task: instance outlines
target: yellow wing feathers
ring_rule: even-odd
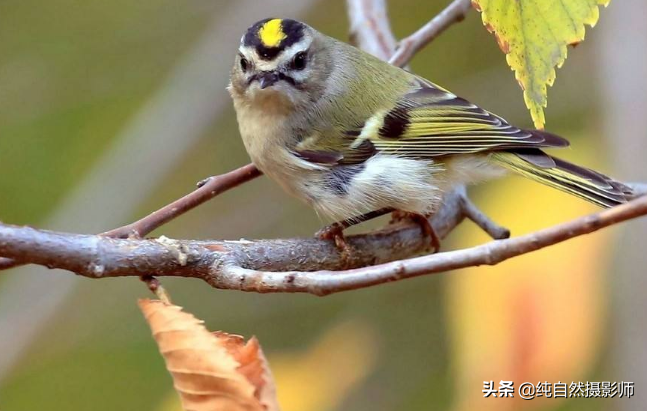
[[[492,155],[491,159],[496,163],[528,178],[565,192],[603,207],[610,207],[627,201],[632,195],[632,190],[623,184],[594,171],[572,164],[560,159],[551,157],[554,167],[539,167],[513,152],[497,152]]]
[[[380,112],[367,120],[361,130],[349,134],[358,136],[350,145],[351,149],[368,139],[379,151],[416,157],[435,156],[517,148],[522,148],[556,146],[560,147],[568,145],[566,140],[545,132],[521,130],[508,124],[505,120],[478,107],[440,88],[425,83],[418,88],[407,94],[390,110]]]

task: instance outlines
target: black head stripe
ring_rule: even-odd
[[[272,60],[285,49],[298,42],[303,38],[305,25],[303,23],[289,19],[281,19],[267,18],[256,23],[249,28],[243,39],[243,45],[249,47],[255,48],[261,59],[268,60]],[[272,40],[269,44],[261,34],[268,24],[273,28],[279,27],[279,34],[270,36]]]

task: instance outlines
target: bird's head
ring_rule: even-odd
[[[327,42],[328,38],[302,22],[289,19],[268,18],[257,22],[249,28],[242,38],[231,74],[230,92],[234,98],[248,104],[281,104],[295,107],[301,107],[319,98],[322,94],[334,63],[331,57],[331,48]]]

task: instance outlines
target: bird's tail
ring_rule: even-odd
[[[592,170],[578,166],[560,159],[550,156],[537,148],[532,150],[506,151],[492,153],[492,160],[502,166],[521,175],[603,207],[611,207],[626,202],[632,198],[634,194],[631,188],[611,178]]]

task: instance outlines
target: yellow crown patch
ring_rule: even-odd
[[[265,47],[278,47],[283,40],[287,37],[283,30],[282,25],[282,19],[272,19],[263,24],[260,28],[258,32],[258,36]]]

